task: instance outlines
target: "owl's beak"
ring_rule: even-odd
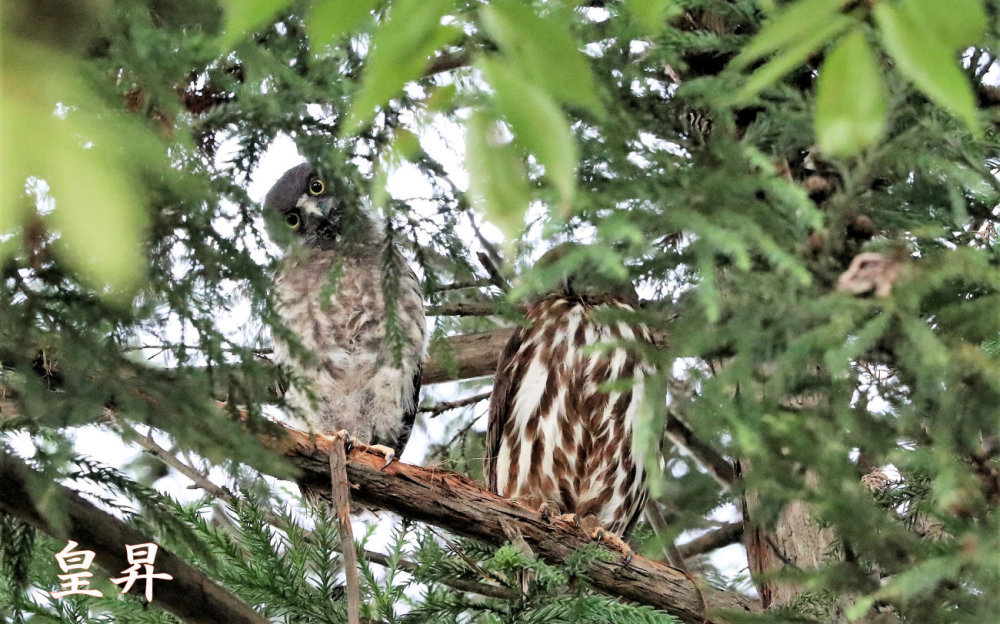
[[[329,218],[328,211],[323,209],[315,199],[305,196],[299,198],[296,204],[305,214],[313,215],[325,219]]]

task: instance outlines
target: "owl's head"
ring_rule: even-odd
[[[344,222],[344,204],[314,171],[307,162],[287,170],[268,192],[264,201],[264,214],[266,227],[271,238],[275,243],[284,248],[297,244],[314,248],[330,249],[336,246],[343,236]]]
[[[639,301],[633,284],[627,273],[611,250],[593,245],[584,245],[573,242],[565,242],[547,251],[537,262],[535,268],[542,272],[541,278],[543,282],[550,285],[546,293],[572,297],[581,296],[598,298],[611,297],[633,304]]]

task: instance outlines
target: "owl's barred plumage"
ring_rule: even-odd
[[[627,312],[635,310],[631,299],[614,293],[586,294],[565,290],[530,304],[527,313],[528,326],[517,329],[500,359],[491,398],[485,469],[489,490],[539,509],[542,505],[586,519],[590,517],[606,530],[626,537],[640,516],[646,500],[644,448],[635,441],[636,424],[644,397],[644,381],[654,370],[625,345],[630,342],[654,342],[647,328],[624,322],[599,321],[600,312],[609,308]],[[603,391],[602,384],[621,379],[635,380],[628,388]],[[594,344],[622,342],[611,349],[593,349]]]
[[[425,333],[423,298],[419,282],[397,248],[390,245],[368,216],[358,210],[350,223],[344,206],[328,192],[306,164],[288,170],[269,192],[265,204],[272,238],[287,248],[276,279],[277,310],[285,327],[292,332],[301,349],[293,349],[277,334],[275,338],[275,359],[308,385],[301,387],[293,382],[285,399],[305,420],[311,431],[330,434],[344,429],[364,443],[384,445],[400,454],[409,436],[417,408]],[[400,267],[393,311],[386,307],[383,268],[388,261]],[[398,345],[385,337],[390,315],[400,326]],[[402,355],[397,361],[397,346]]]

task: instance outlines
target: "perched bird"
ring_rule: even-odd
[[[291,338],[275,331],[275,359],[292,371],[293,381],[285,396],[288,403],[303,417],[313,433],[342,435],[347,445],[358,442],[382,447],[388,463],[402,452],[416,414],[425,335],[423,299],[419,282],[396,246],[390,245],[371,217],[360,208],[348,205],[305,163],[286,171],[267,194],[263,205],[269,236],[285,251],[276,278],[277,310]],[[297,341],[298,349],[289,344]]]
[[[617,311],[634,311],[639,300],[630,281],[609,278],[585,265],[563,278],[556,289],[527,306],[527,325],[514,333],[499,361],[491,397],[486,446],[485,472],[489,490],[538,510],[548,518],[563,514],[596,538],[603,537],[630,557],[631,553],[624,541],[642,513],[647,496],[645,484],[646,447],[636,441],[636,427],[644,397],[644,380],[654,372],[627,343],[654,343],[647,327],[622,321],[600,320],[601,313]],[[576,250],[577,245],[561,245],[542,257],[539,266],[555,265],[559,259]],[[620,343],[608,349],[592,348],[600,343]],[[633,380],[632,385],[612,383],[620,380]]]

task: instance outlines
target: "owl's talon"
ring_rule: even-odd
[[[385,457],[385,462],[380,470],[385,470],[391,463],[397,459],[395,450],[389,447],[382,445],[371,445],[369,448],[379,451]]]
[[[352,449],[356,446],[362,444],[360,439],[350,434],[349,430],[343,429],[334,433],[334,435],[341,439],[343,442],[345,454],[349,454]]]
[[[545,521],[551,524],[554,518],[560,517],[559,516],[561,509],[554,503],[546,501],[542,503],[538,506],[538,511],[539,513]]]
[[[635,554],[631,546],[615,533],[607,531],[602,527],[598,527],[591,532],[591,536],[595,541],[600,541],[607,547],[620,553],[624,558],[623,567],[628,567],[632,560]]]
[[[576,529],[580,529],[580,519],[578,515],[574,513],[568,513],[557,516],[557,519],[567,523],[571,523]]]

